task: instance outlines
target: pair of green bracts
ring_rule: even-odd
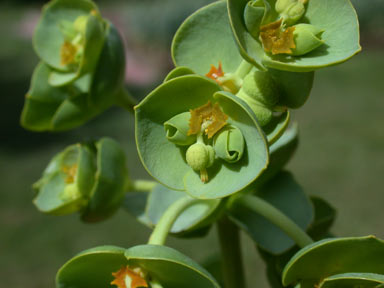
[[[34,48],[41,61],[36,68],[33,74],[30,88],[27,93],[24,107],[21,118],[21,125],[27,129],[38,131],[58,131],[71,129],[83,124],[112,105],[121,103],[124,96],[124,86],[125,56],[122,40],[115,27],[109,22],[102,18],[97,7],[93,2],[86,0],[79,1],[73,0],[54,0],[44,6],[42,16],[37,26],[33,39]]]

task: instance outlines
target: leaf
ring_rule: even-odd
[[[377,288],[380,284],[383,285],[384,283],[384,275],[380,274],[368,273],[345,273],[343,274],[338,274],[324,279],[321,283],[319,288],[346,288],[351,287],[372,288]]]
[[[172,56],[176,66],[184,66],[188,67],[200,75],[205,75],[210,71],[211,65],[217,66],[221,62],[224,73],[234,72],[242,61],[236,46],[234,43],[228,20],[225,1],[217,1],[200,9],[190,16],[184,22],[179,28],[174,37],[172,45]]]
[[[95,184],[91,193],[89,202],[85,210],[82,215],[82,220],[89,222],[93,222],[102,220],[113,214],[121,205],[125,194],[125,190],[128,173],[126,166],[125,154],[117,142],[109,138],[103,138],[96,143],[97,155],[97,167]]]
[[[136,218],[139,222],[147,226],[148,227],[153,228],[153,225],[145,212],[145,209],[147,201],[149,194],[148,192],[144,193],[145,192],[130,192],[126,194],[125,199],[123,204],[123,208],[131,215]]]
[[[329,230],[333,223],[336,217],[336,210],[328,203],[324,200],[319,197],[315,196],[311,196],[311,201],[314,207],[315,214],[314,221],[310,225],[307,230],[307,232],[313,239],[318,240],[322,239],[328,235],[329,235]]]
[[[180,66],[173,69],[173,70],[169,72],[169,74],[165,77],[164,82],[166,82],[175,78],[182,76],[193,74],[195,74],[195,72],[189,68],[188,67]]]
[[[127,249],[125,255],[130,265],[137,265],[146,271],[164,287],[171,288],[177,288],[181,287],[186,288],[201,288],[220,287],[214,278],[202,267],[186,256],[171,248],[157,245],[140,245]]]
[[[267,135],[267,137],[269,145],[271,145],[275,143],[284,133],[288,126],[290,119],[290,113],[291,112],[287,111],[278,116],[274,116],[270,122],[265,126],[263,128],[264,131]]]
[[[302,288],[313,287],[313,285],[318,284],[324,279],[333,275],[347,273],[369,273],[384,274],[384,264],[383,260],[384,250],[384,242],[373,236],[357,237],[328,239],[319,241],[300,250],[290,261],[285,268],[283,274],[283,284],[286,285],[293,283],[301,282]]]
[[[117,271],[128,262],[124,255],[125,249],[114,246],[102,246],[84,251],[71,259],[61,267],[56,276],[56,288],[65,288],[69,287],[76,288],[87,288],[91,287],[96,288],[100,288],[111,287],[110,283],[113,279],[112,273]]]
[[[257,196],[265,200],[281,211],[303,229],[305,230],[313,220],[313,208],[308,198],[289,172],[281,172],[258,189]],[[235,201],[228,211],[231,220],[248,233],[256,243],[264,249],[273,254],[281,254],[295,245],[294,241],[287,236],[283,231],[255,212],[245,207],[241,204]]]

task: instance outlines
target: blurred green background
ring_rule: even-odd
[[[133,140],[133,117],[121,109],[113,108],[81,128],[65,133],[33,133],[23,130],[19,125],[19,117],[32,71],[37,62],[30,39],[44,1],[0,1],[0,127],[0,286],[18,288],[43,288],[54,287],[54,276],[58,268],[67,260],[80,251],[97,245],[110,244],[128,247],[146,242],[149,232],[124,211],[120,211],[111,219],[100,224],[87,225],[80,222],[77,216],[53,217],[39,214],[31,203],[33,196],[31,184],[39,178],[41,172],[51,157],[67,145],[75,142],[107,136],[114,137],[122,144],[126,152],[132,177],[148,178],[137,157]],[[300,146],[288,168],[292,171],[307,193],[322,196],[339,209],[338,217],[333,229],[334,234],[341,236],[355,236],[371,234],[384,238],[384,71],[384,2],[380,0],[353,0],[360,17],[363,52],[345,64],[318,71],[311,97],[302,109],[294,112],[294,119],[300,123]],[[211,1],[205,0],[133,0],[127,1],[97,1],[105,17],[110,18],[125,36],[127,47],[127,85],[137,99],[143,98],[149,90],[155,87],[172,67],[169,51],[172,36],[184,18],[199,7]],[[219,250],[214,228],[207,238],[192,240],[183,240],[170,238],[168,243],[200,262]],[[267,287],[264,275],[264,267],[248,237],[243,235],[248,287]]]

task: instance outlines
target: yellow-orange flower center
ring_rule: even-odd
[[[71,166],[64,166],[62,169],[62,170],[66,175],[67,176],[65,180],[66,183],[69,184],[73,183],[75,181],[75,177],[77,172],[78,167],[77,164],[75,164]]]
[[[126,266],[115,272],[111,274],[116,278],[109,284],[114,285],[115,285],[119,288],[134,288],[145,287],[149,287],[147,281],[138,273],[132,270],[127,266]],[[126,277],[130,277],[131,283],[130,287],[126,287]]]
[[[189,123],[189,128],[188,135],[200,134],[203,130],[206,135],[211,139],[221,128],[225,126],[228,117],[221,109],[217,102],[213,105],[209,100],[208,103],[202,106],[192,110],[190,110],[191,116]]]
[[[217,68],[213,65],[211,65],[211,69],[210,70],[205,76],[214,80],[219,84],[221,84],[221,82],[217,79],[224,76],[224,73],[222,68],[222,64],[220,61],[219,64]]]
[[[75,45],[68,41],[65,41],[61,47],[60,53],[61,59],[61,64],[63,65],[67,65],[71,64],[75,62],[75,58],[77,51],[77,49]]]
[[[297,48],[294,41],[294,37],[293,33],[295,29],[294,27],[289,27],[283,30],[282,23],[282,19],[271,23],[260,27],[260,37],[266,52],[270,52],[274,55],[279,54],[292,54],[292,49]]]

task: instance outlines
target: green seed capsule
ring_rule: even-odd
[[[214,142],[214,148],[217,156],[227,162],[232,163],[239,161],[242,157],[244,150],[244,138],[241,131],[236,127],[231,125],[227,125],[219,134],[215,135]]]
[[[213,165],[215,158],[215,151],[212,146],[201,143],[196,143],[189,147],[186,153],[186,160],[188,164],[192,169],[196,171],[200,171],[200,177],[203,183],[208,182],[208,175],[206,169]]]
[[[184,112],[173,117],[164,123],[164,127],[166,132],[166,136],[169,141],[177,145],[183,146],[190,145],[196,142],[196,135],[188,135],[188,130],[190,129],[189,124],[189,120],[191,116],[190,112]]]
[[[296,46],[296,48],[292,49],[293,55],[298,56],[306,54],[314,50],[320,46],[324,44],[324,40],[321,39],[321,35],[325,31],[312,25],[308,24],[299,24],[292,27],[296,27],[293,33]]]

